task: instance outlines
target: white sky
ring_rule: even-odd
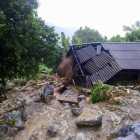
[[[136,22],[134,21],[140,20],[140,0],[39,0],[40,4],[40,6],[38,10],[38,14],[41,18],[47,22],[54,24],[55,26],[66,27],[72,27],[77,28],[87,26],[93,29],[95,29],[99,31],[102,35],[106,35],[109,38],[118,34],[122,36],[126,35],[123,31],[122,26],[126,25],[130,26]]]

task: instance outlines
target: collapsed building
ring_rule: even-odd
[[[95,81],[96,83],[100,82],[100,81],[104,83],[113,84],[119,84],[119,82],[123,82],[123,84],[137,83],[140,82],[140,43],[134,42],[125,43],[119,42],[107,43],[109,42],[102,42],[98,43],[92,43],[76,45],[70,46],[70,50],[67,53],[66,58],[65,56],[59,66],[57,71],[60,76],[65,78],[65,83],[64,85],[68,84],[72,79],[81,78],[83,78],[86,84],[91,89]]]

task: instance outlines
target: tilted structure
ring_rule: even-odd
[[[119,42],[107,43],[109,42],[102,42],[100,43],[91,43],[87,44],[75,45],[71,46],[71,47],[66,57],[71,56],[69,55],[74,55],[75,61],[72,67],[73,67],[77,64],[78,64],[78,68],[83,76],[85,77],[88,84],[90,88],[92,87],[94,82],[100,82],[98,81],[106,82],[109,80],[118,73],[122,71],[127,72],[125,71],[137,72],[139,75],[140,65],[140,43],[134,42],[125,43]]]

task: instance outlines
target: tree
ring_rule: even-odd
[[[72,44],[77,44],[78,37],[79,38],[81,38],[83,43],[97,42],[104,41],[104,39],[100,33],[96,30],[90,29],[90,28],[86,26],[84,29],[81,27],[80,28],[80,29],[75,32],[72,38]]]
[[[135,30],[140,28],[140,21],[136,21],[135,24],[131,25],[131,27],[124,25],[123,26],[123,31],[127,31],[125,32]]]
[[[140,27],[139,29],[133,30],[129,33],[126,33],[125,38],[127,42],[140,42]]]
[[[37,0],[1,0],[0,3],[0,81],[4,83],[4,79],[6,78],[8,79],[13,78],[17,76],[24,76],[29,77],[32,75],[36,74],[38,71],[38,65],[45,60],[46,64],[49,63],[55,59],[56,50],[55,46],[58,38],[58,35],[54,32],[54,28],[52,27],[47,26],[42,19],[37,17],[36,9],[38,8],[38,4]]]
[[[125,37],[121,37],[120,35],[115,35],[117,36],[112,36],[114,37],[110,38],[109,42],[126,42]]]

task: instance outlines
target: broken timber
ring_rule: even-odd
[[[73,104],[78,105],[80,103],[71,101],[62,100],[58,100],[59,102],[63,104],[64,103],[69,103],[71,106]]]

